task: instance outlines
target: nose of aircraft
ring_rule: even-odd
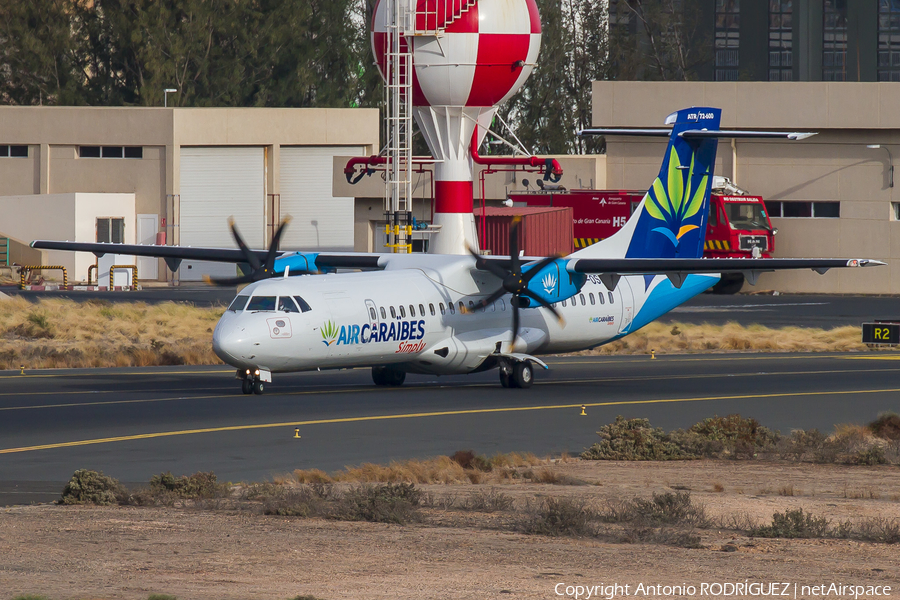
[[[250,354],[251,343],[243,327],[226,319],[221,319],[217,325],[213,335],[212,343],[215,354],[225,362],[233,366],[242,367]]]

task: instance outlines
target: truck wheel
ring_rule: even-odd
[[[719,282],[714,285],[711,289],[712,293],[717,294],[730,295],[737,294],[742,288],[744,284],[744,276],[739,273],[737,274],[729,274],[723,275]]]

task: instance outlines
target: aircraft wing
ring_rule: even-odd
[[[181,260],[198,260],[234,263],[247,263],[247,256],[238,248],[221,248],[101,243],[36,240],[31,243],[31,247],[44,250],[56,250],[90,252],[98,256],[110,253],[139,256],[164,258],[173,270],[177,267]],[[381,255],[373,254],[343,253],[305,253],[314,258],[316,266],[320,268],[380,268],[379,259]],[[250,250],[262,263],[267,259],[267,250]],[[280,258],[295,253],[279,250],[276,256]]]
[[[653,274],[666,275],[678,288],[688,274],[719,273],[743,273],[752,286],[760,273],[791,269],[810,269],[822,274],[832,268],[879,266],[887,264],[881,261],[869,259],[797,259],[793,258],[773,259],[734,258],[712,259],[697,258],[687,259],[668,259],[664,258],[652,259],[617,258],[611,259],[586,258],[569,260],[566,264],[566,271],[587,274],[591,273],[608,275],[615,278],[624,275]]]

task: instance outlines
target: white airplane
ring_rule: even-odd
[[[623,229],[610,238],[565,257],[519,257],[516,224],[510,229],[510,257],[482,256],[473,251],[460,255],[323,253],[281,252],[277,247],[285,223],[281,224],[268,251],[249,250],[232,223],[232,231],[240,249],[222,249],[35,241],[34,248],[164,257],[173,271],[185,258],[250,264],[248,276],[213,282],[225,285],[245,284],[216,326],[212,341],[217,356],[237,369],[243,392],[261,394],[274,373],[371,366],[375,385],[401,386],[407,373],[442,375],[475,373],[497,368],[503,387],[530,388],[536,367],[549,368],[538,356],[592,348],[626,336],[715,284],[723,272],[742,272],[752,284],[762,271],[807,268],[823,273],[831,268],[882,265],[880,261],[861,259],[702,259],[712,176],[718,137],[803,138],[813,134],[719,130],[720,109],[691,107],[669,115],[666,129],[590,129],[581,134],[654,135],[670,137],[659,175]],[[337,268],[356,271],[336,273]]]

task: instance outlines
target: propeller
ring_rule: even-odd
[[[511,263],[508,269],[485,259],[471,248],[467,247],[468,251],[476,260],[476,268],[483,271],[488,271],[502,280],[501,287],[476,305],[483,309],[507,294],[513,295],[510,301],[513,315],[512,336],[510,350],[513,350],[519,327],[519,307],[520,299],[523,295],[551,311],[558,321],[564,326],[566,321],[553,306],[527,288],[529,283],[547,265],[558,259],[561,255],[555,255],[542,259],[526,272],[522,272],[522,265],[519,258],[518,239],[518,229],[522,217],[516,216],[513,220],[510,230],[509,246]]]
[[[251,283],[275,276],[274,267],[278,252],[279,243],[285,227],[291,220],[290,216],[286,216],[282,221],[274,235],[266,256],[265,262],[261,263],[257,254],[248,247],[241,236],[235,224],[233,217],[229,217],[228,224],[235,241],[243,253],[251,269],[250,273],[234,278],[212,278],[204,275],[205,282],[223,286],[231,286]]]

